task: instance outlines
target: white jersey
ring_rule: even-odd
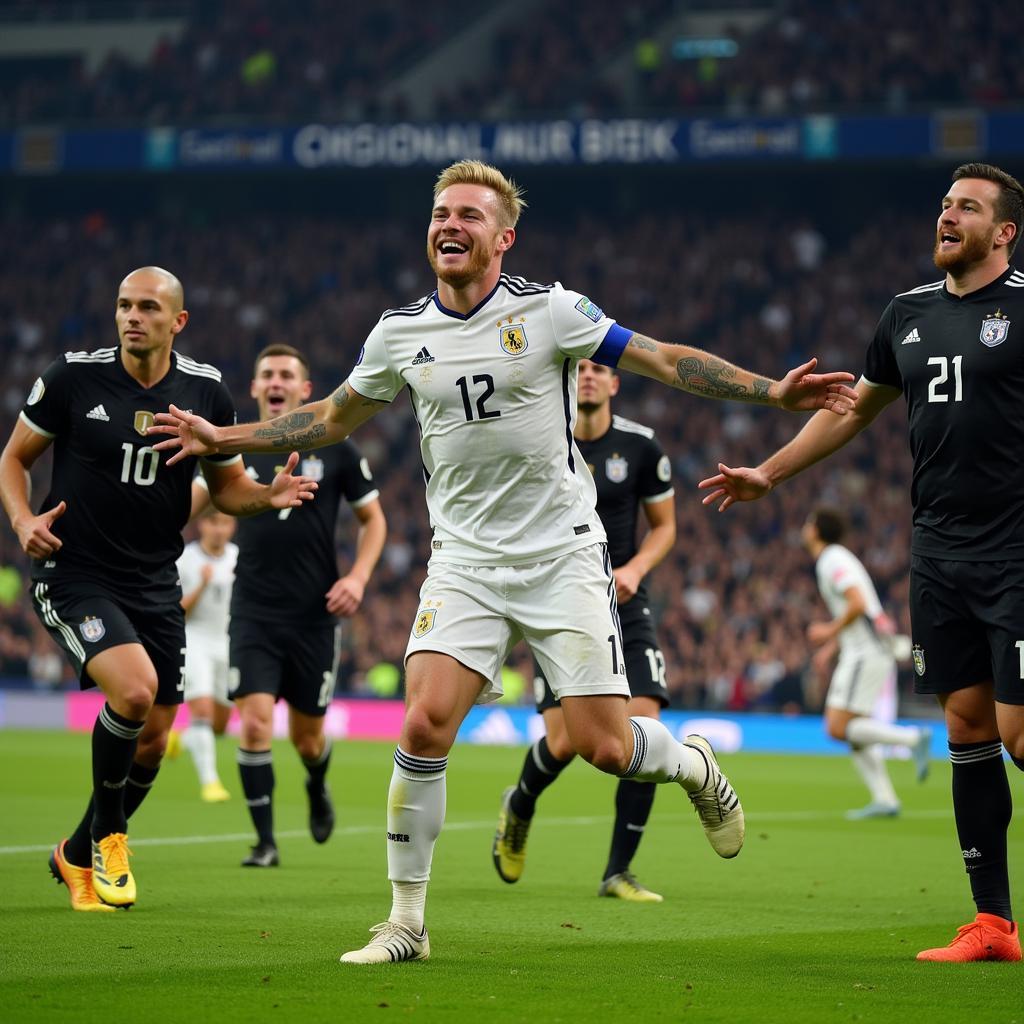
[[[852,586],[859,590],[865,601],[865,614],[840,631],[838,638],[841,657],[857,656],[882,651],[888,652],[888,648],[879,637],[872,623],[883,611],[878,595],[867,571],[859,559],[847,548],[837,543],[825,547],[816,562],[816,572],[819,589],[833,617],[837,618],[845,612],[847,603],[844,593]]]
[[[408,386],[420,433],[428,509],[433,530],[433,561],[471,565],[515,565],[545,560],[605,540],[605,532],[595,510],[596,486],[574,441],[577,361],[594,356],[604,343],[614,362],[631,335],[579,293],[502,274],[493,292],[467,316],[444,308],[436,293],[400,309],[386,311],[372,331],[347,382],[359,395],[388,402]]]
[[[200,585],[202,567],[210,564],[213,568],[212,578],[186,618],[186,634],[190,644],[193,639],[222,641],[227,635],[231,594],[239,548],[230,541],[221,555],[215,558],[205,552],[197,540],[187,544],[177,562],[183,595],[191,593]]]

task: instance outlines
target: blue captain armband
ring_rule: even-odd
[[[623,352],[629,341],[633,336],[635,332],[622,327],[618,323],[612,324],[597,350],[590,358],[593,362],[613,368],[616,368]]]

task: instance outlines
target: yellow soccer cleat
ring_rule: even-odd
[[[113,912],[115,908],[106,904],[100,900],[93,889],[91,868],[83,868],[70,864],[66,859],[64,853],[67,840],[62,840],[50,855],[49,862],[50,871],[58,883],[66,885],[69,891],[72,909],[76,911],[89,912]]]
[[[202,801],[208,803],[218,803],[230,800],[230,794],[219,780],[214,781],[202,785],[200,796]]]
[[[128,908],[136,902],[136,883],[129,868],[128,859],[131,853],[127,843],[127,836],[123,833],[114,833],[92,843],[93,864],[92,877],[93,890],[100,899],[111,906]]]
[[[616,898],[632,902],[657,903],[664,902],[661,895],[647,889],[638,882],[631,872],[626,871],[612,875],[601,883],[598,895]]]
[[[518,881],[522,874],[525,866],[526,846],[531,820],[519,818],[510,808],[510,799],[515,787],[509,787],[504,793],[495,836],[492,847],[492,858],[496,869],[501,879],[510,884]]]
[[[177,730],[173,728],[169,731],[165,751],[165,757],[171,760],[176,760],[180,755],[183,748],[181,733]]]

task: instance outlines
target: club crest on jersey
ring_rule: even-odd
[[[147,429],[154,425],[154,413],[146,411],[137,410],[134,415],[133,425],[136,432],[142,436],[146,436]]]
[[[319,482],[323,479],[324,469],[324,465],[323,460],[315,456],[310,456],[301,460],[301,475],[312,479]]]
[[[414,626],[413,633],[416,638],[421,638],[432,630],[435,621],[436,609],[424,609],[419,612]]]
[[[500,346],[507,353],[511,355],[521,354],[529,346],[524,324],[502,326],[500,332]]]
[[[585,316],[596,323],[600,321],[604,315],[603,310],[586,297],[581,297],[579,301],[576,303],[575,308]]]
[[[605,471],[608,479],[613,483],[620,483],[626,480],[628,473],[628,461],[624,458],[616,454],[606,459],[605,466]]]
[[[1007,337],[1010,321],[998,308],[995,313],[984,319],[981,326],[980,337],[981,342],[988,347],[994,347],[1002,343]]]
[[[80,633],[85,641],[90,642],[97,642],[102,639],[105,635],[106,630],[102,619],[95,617],[87,617],[79,626]]]
[[[926,669],[925,661],[925,657],[923,649],[920,645],[915,644],[912,649],[912,658],[914,669],[917,675],[923,677]]]

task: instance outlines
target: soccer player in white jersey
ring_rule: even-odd
[[[385,312],[368,337],[349,378],[331,396],[264,423],[221,428],[173,405],[152,432],[170,434],[157,449],[179,448],[168,463],[194,453],[304,449],[339,442],[408,387],[417,421],[433,538],[431,559],[406,653],[406,710],[388,799],[387,846],[392,912],[365,947],[343,954],[342,963],[380,963],[427,958],[430,949],[423,916],[433,849],[444,819],[446,757],[471,706],[500,696],[500,667],[513,642],[525,637],[560,703],[576,753],[604,772],[641,781],[675,782],[689,794],[715,852],[733,858],[743,845],[743,812],[707,741],[695,736],[680,744],[658,720],[626,716],[628,692],[605,532],[595,510],[595,484],[573,440],[577,363],[582,357],[636,372],[693,394],[766,404],[792,410],[830,409],[841,416],[853,407],[850,373],[813,374],[814,360],[792,370],[780,382],[760,377],[693,347],[659,343],[620,326],[581,293],[502,274],[502,260],[513,245],[522,204],[521,191],[496,168],[467,159],[440,172],[425,244],[438,289],[416,303]]]
[[[220,780],[216,764],[215,738],[224,734],[231,711],[231,703],[228,697],[228,624],[231,593],[239,547],[230,541],[236,526],[235,518],[220,512],[211,503],[196,520],[200,538],[187,544],[177,563],[182,590],[182,606],[186,615],[185,697],[190,717],[189,725],[180,736],[173,732],[168,743],[167,755],[174,758],[182,746],[191,754],[199,779],[201,799],[206,802],[224,802],[231,796]]]
[[[874,586],[862,562],[841,542],[846,530],[845,518],[836,510],[820,507],[813,511],[802,528],[802,542],[815,561],[818,586],[832,616],[831,620],[810,623],[807,630],[808,641],[815,647],[836,641],[840,653],[825,702],[825,723],[830,737],[848,743],[854,763],[870,794],[870,803],[846,814],[850,820],[898,816],[901,806],[887,771],[880,745],[905,746],[911,750],[919,783],[927,777],[930,761],[931,729],[903,726],[877,720],[873,715],[883,689],[897,671],[892,649],[893,624],[883,609]]]

